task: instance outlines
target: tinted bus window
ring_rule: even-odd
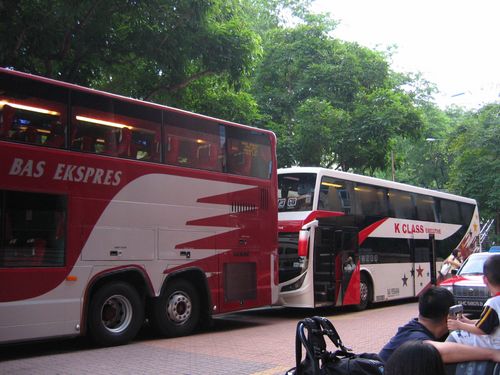
[[[342,212],[346,214],[350,214],[353,212],[354,196],[354,186],[352,182],[328,177],[323,177],[321,182],[318,206],[318,209],[323,210]]]
[[[316,174],[312,173],[290,173],[292,174],[278,175],[278,211],[309,211],[313,209],[313,203],[316,179]]]
[[[0,191],[3,204],[0,208],[0,267],[32,267],[63,266],[66,242],[66,197],[48,194],[7,191]]]
[[[460,208],[463,221],[467,222],[471,222],[473,214],[474,214],[475,206],[467,203],[459,203]]]
[[[357,207],[356,213],[359,215],[376,219],[387,217],[388,213],[387,193],[387,189],[358,183],[355,188],[355,192]]]
[[[10,140],[20,142],[61,148],[65,147],[65,138],[67,123],[67,117],[66,110],[68,98],[68,91],[59,87],[49,86],[43,83],[12,76],[2,75],[0,79],[0,139]]]
[[[437,222],[438,220],[436,201],[433,197],[416,194],[415,198],[417,213],[417,220],[433,222]]]
[[[132,103],[123,103],[118,100],[108,97],[91,95],[86,93],[76,92],[72,94],[72,123],[71,146],[73,150],[148,161],[160,162],[160,145],[161,111],[136,105]]]
[[[462,223],[461,219],[460,210],[459,204],[456,202],[443,199],[440,202],[441,219],[443,223],[458,224]]]
[[[180,115],[175,113],[165,113],[164,140],[163,138],[165,154],[164,159],[167,164],[223,172],[224,158],[224,145],[225,139],[224,132],[224,128],[216,122],[190,117]]]
[[[226,127],[226,168],[227,172],[235,174],[253,177],[269,179],[271,175],[272,168],[271,143],[268,135],[235,127]]]
[[[415,209],[412,194],[410,193],[397,190],[390,189],[388,194],[389,208],[389,216],[396,218],[407,219],[415,219]]]

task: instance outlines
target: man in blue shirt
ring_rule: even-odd
[[[403,326],[399,328],[396,334],[382,349],[379,354],[381,359],[386,362],[395,350],[405,342],[410,341],[420,341],[428,343],[436,347],[445,363],[451,363],[482,360],[488,360],[500,362],[500,351],[468,346],[461,344],[449,342],[443,342],[448,333],[447,321],[449,309],[454,303],[454,298],[451,292],[444,288],[440,287],[431,287],[424,292],[419,298],[419,316]]]

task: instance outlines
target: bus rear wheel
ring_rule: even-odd
[[[198,324],[200,316],[200,301],[198,293],[191,283],[181,279],[173,281],[167,285],[160,297],[153,302],[152,315],[152,323],[154,328],[162,335],[168,337],[175,337],[187,335],[194,331]]]
[[[88,323],[89,332],[92,338],[97,344],[107,346],[120,345],[126,343],[134,338],[140,329],[144,320],[144,306],[137,290],[128,283],[120,282],[114,282],[105,285],[98,289],[90,301]]]

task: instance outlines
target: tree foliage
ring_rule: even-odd
[[[258,36],[247,24],[238,1],[209,0],[157,0],[147,1],[121,0],[54,1],[44,0],[19,0],[0,3],[1,31],[3,36],[0,45],[0,65],[88,86],[92,86],[134,97],[164,102],[178,102],[178,93],[191,83],[203,77],[223,75],[231,84],[235,84],[252,69],[260,44]]]
[[[272,119],[270,126],[287,145],[279,144],[278,159],[282,167],[296,164],[332,166],[345,170],[372,171],[387,166],[387,153],[391,146],[390,140],[397,135],[412,137],[417,136],[422,125],[419,113],[408,95],[391,84],[391,74],[386,59],[382,54],[352,43],[343,42],[329,36],[336,24],[323,16],[305,16],[306,22],[295,27],[275,29],[264,43],[264,56],[256,77],[254,92],[262,111]],[[310,147],[314,142],[314,156]]]
[[[500,142],[500,104],[490,104],[475,113],[468,114],[460,126],[456,128],[451,136],[451,149],[454,155],[454,162],[450,171],[450,177],[447,187],[458,194],[476,198],[482,214],[488,217],[496,217],[497,222],[500,218]]]

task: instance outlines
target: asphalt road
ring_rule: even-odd
[[[323,309],[312,310],[272,308],[227,315],[216,318],[213,327],[186,337],[170,339],[160,338],[146,326],[138,338],[128,345],[108,348],[95,348],[84,338],[57,340],[0,347],[0,374],[104,374],[142,374],[207,375],[237,374],[248,375],[268,375],[283,374],[294,365],[295,329],[297,321],[304,317],[315,315],[325,316],[331,320],[337,329],[345,345],[350,347],[356,352],[378,352],[383,345],[395,332],[398,327],[417,315],[418,304],[413,300],[396,303],[385,304],[360,312],[347,310]]]

